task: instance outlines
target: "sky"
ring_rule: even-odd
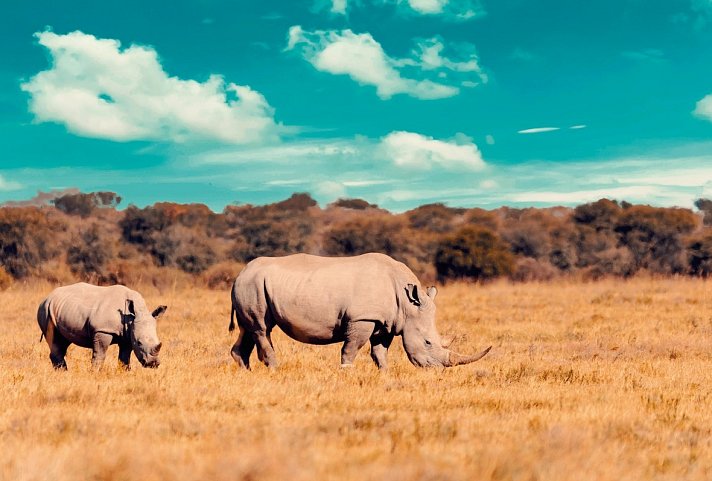
[[[0,16],[0,201],[27,199],[42,191],[75,187],[85,191],[114,190],[128,203],[143,206],[159,201],[201,202],[218,211],[232,203],[263,204],[283,199],[295,192],[308,192],[323,205],[343,197],[359,197],[397,212],[434,201],[464,207],[575,205],[605,197],[637,203],[691,207],[698,197],[712,198],[712,0],[600,0],[592,3],[561,0],[322,0],[243,1],[239,0],[63,1],[39,0],[4,4]]]

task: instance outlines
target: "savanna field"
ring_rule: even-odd
[[[228,292],[176,286],[165,288],[139,287],[151,307],[168,303],[169,311],[159,322],[159,335],[164,344],[159,370],[142,369],[134,357],[128,374],[117,367],[118,347],[112,346],[103,369],[97,374],[90,370],[91,351],[71,346],[67,358],[69,372],[53,372],[36,320],[36,306],[55,286],[45,283],[17,284],[0,293],[2,317],[0,388],[0,478],[10,480],[244,480],[253,479],[526,480],[590,479],[603,480],[707,480],[712,478],[712,282],[691,278],[639,279],[624,281],[530,283],[452,284],[443,287],[438,298],[438,328],[442,335],[454,337],[453,349],[470,354],[492,344],[492,352],[478,363],[444,370],[414,368],[407,360],[398,339],[389,353],[390,371],[378,372],[364,347],[351,370],[339,368],[339,346],[307,346],[275,332],[274,340],[281,367],[272,372],[253,359],[253,372],[240,372],[228,353],[236,337],[228,333],[230,298]]]

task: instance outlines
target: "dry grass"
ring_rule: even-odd
[[[712,283],[695,280],[637,280],[625,282],[469,286],[453,285],[440,290],[439,327],[444,334],[457,334],[455,348],[466,353],[493,343],[493,352],[477,364],[446,370],[419,370],[409,365],[399,345],[390,351],[391,371],[379,374],[364,349],[352,370],[339,369],[338,346],[307,346],[277,335],[275,341],[282,366],[274,373],[259,365],[250,373],[238,371],[227,353],[234,340],[227,332],[230,297],[224,292],[175,288],[143,290],[150,305],[166,302],[171,307],[158,329],[165,346],[159,370],[143,370],[136,364],[129,374],[115,369],[116,346],[100,374],[89,371],[90,351],[70,347],[68,373],[53,372],[35,320],[35,308],[51,286],[15,286],[0,294],[3,316],[0,383],[0,478],[11,480],[86,480],[383,479],[523,480],[592,479],[600,480],[677,479],[710,480],[712,474]]]

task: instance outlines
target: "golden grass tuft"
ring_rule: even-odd
[[[351,479],[426,480],[541,480],[574,479],[618,480],[709,480],[712,470],[712,282],[687,279],[638,279],[589,283],[448,285],[438,295],[440,333],[455,336],[454,349],[468,353],[494,343],[493,351],[477,364],[444,370],[418,370],[409,364],[399,344],[390,350],[390,372],[378,373],[364,348],[351,370],[339,369],[339,346],[307,346],[278,334],[274,336],[281,367],[273,373],[256,362],[253,372],[239,372],[228,354],[235,337],[228,334],[229,292],[182,288],[178,284],[141,288],[150,306],[166,303],[170,308],[158,325],[164,344],[160,369],[144,370],[136,363],[129,374],[117,369],[115,345],[102,372],[90,372],[90,351],[70,347],[67,373],[53,372],[35,320],[36,305],[53,287],[47,284],[15,285],[0,293],[4,328],[0,343],[3,369],[0,373],[0,478],[11,480],[276,480]]]

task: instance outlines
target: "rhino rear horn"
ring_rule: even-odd
[[[447,367],[451,367],[459,365],[468,364],[477,361],[483,357],[491,350],[492,346],[490,346],[478,354],[470,356],[460,354],[453,351],[449,352],[449,359],[447,364],[444,365]]]

